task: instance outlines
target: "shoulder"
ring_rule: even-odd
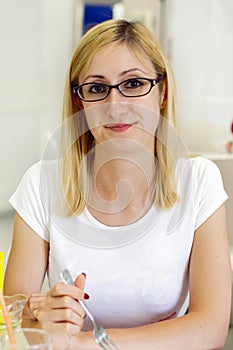
[[[218,167],[214,162],[208,159],[203,157],[198,156],[196,157],[188,157],[179,159],[177,163],[177,181],[179,193],[186,197],[188,192],[190,195],[198,201],[202,199],[211,198],[217,194],[221,197],[225,199],[227,197],[225,192],[223,183],[222,176]]]
[[[35,175],[39,173],[41,168],[41,160],[37,162],[30,166],[26,171],[24,175],[24,177],[30,177],[31,175]]]
[[[24,180],[35,180],[40,181],[41,178],[43,174],[45,174],[51,178],[54,179],[59,174],[58,169],[59,164],[58,160],[54,160],[48,161],[40,160],[28,168],[23,177]]]
[[[218,167],[213,161],[203,157],[199,156],[195,156],[193,157],[184,157],[179,159],[177,163],[177,171],[180,176],[187,174],[186,175],[199,178],[213,176],[221,177],[219,168]]]
[[[22,177],[20,182],[19,185],[20,188],[24,187],[35,186],[35,184],[39,183],[40,179],[41,163],[41,161],[38,161],[32,165],[27,169]]]
[[[40,160],[28,168],[21,179],[21,180],[14,193],[18,195],[18,197],[30,196],[30,198],[40,198],[42,194],[46,198],[53,193],[57,192],[57,187],[59,184],[59,172],[58,167],[59,161],[46,161]]]

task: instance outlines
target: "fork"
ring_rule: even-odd
[[[80,300],[79,301],[80,305],[81,305],[91,320],[93,324],[93,335],[96,342],[102,349],[111,350],[119,350],[115,343],[113,341],[102,326],[99,325],[95,320],[93,316],[86,305],[84,301]],[[65,284],[74,285],[74,283],[70,272],[66,269],[60,273],[61,280],[62,279]]]

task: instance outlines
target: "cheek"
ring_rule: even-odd
[[[141,106],[152,110],[157,113],[161,112],[160,111],[161,97],[158,89],[154,88],[149,94],[137,100],[137,104]]]
[[[140,105],[139,111],[140,110],[143,122],[144,127],[145,125],[146,130],[150,131],[150,130],[154,133],[156,130],[159,122],[160,116],[160,94],[156,92],[158,91],[153,92],[152,90],[151,94],[148,95],[143,98],[139,101],[138,106]]]
[[[94,107],[87,107],[89,108],[85,109],[85,115],[87,124],[90,131],[97,143],[99,142],[97,141],[101,135],[101,124],[103,124],[103,121],[101,115],[98,111],[98,108]]]
[[[88,126],[91,131],[95,128],[101,124],[101,119],[100,121],[99,112],[98,114],[95,108],[87,108],[89,109],[85,109],[85,113],[86,119]]]
[[[160,111],[160,99],[161,99],[160,95],[158,91],[154,91],[156,92],[150,96],[150,101],[147,103],[149,103],[148,107],[153,109],[155,112],[159,113]]]

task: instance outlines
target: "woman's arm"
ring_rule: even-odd
[[[85,314],[83,309],[76,299],[84,299],[85,297],[83,290],[85,282],[85,277],[81,274],[75,281],[78,288],[61,284],[57,285],[47,293],[40,293],[43,284],[48,262],[49,244],[45,241],[31,229],[17,213],[15,215],[13,236],[10,254],[7,265],[4,283],[4,295],[11,295],[21,293],[26,294],[29,298],[23,312],[22,326],[26,327],[43,328],[52,333],[56,333],[55,341],[60,345],[55,348],[63,348],[61,344],[66,344],[70,341],[69,334],[77,334],[82,327]],[[41,313],[38,309],[41,303]],[[62,336],[60,329],[64,332]]]
[[[227,236],[225,226],[225,207],[223,205],[197,229],[194,240],[189,269],[190,277],[190,305],[188,314],[179,318],[160,322],[158,323],[130,329],[109,329],[108,332],[118,346],[120,350],[144,350],[145,348],[149,350],[163,349],[182,350],[221,349],[225,341],[228,329],[229,323],[231,299],[231,272],[229,256],[229,250]],[[72,338],[71,349],[74,349],[80,342],[84,349],[93,349],[93,339],[90,333],[84,333]]]
[[[26,294],[28,296],[33,292],[39,292],[42,287],[48,263],[48,258],[49,244],[33,231],[16,212],[14,222],[14,229],[12,243],[9,257],[6,269],[4,284],[4,294],[9,295],[20,293]]]
[[[47,267],[49,246],[47,242],[34,232],[16,212],[14,220],[14,229],[11,247],[4,280],[4,295],[11,295],[21,293],[30,297],[32,292],[40,292],[42,287]],[[23,315],[25,326],[30,327],[40,327],[40,326],[31,312],[28,301],[25,306]]]

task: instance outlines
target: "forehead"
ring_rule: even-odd
[[[89,65],[83,69],[80,75],[80,79],[85,78],[86,75],[93,74],[100,74],[104,76],[109,74],[113,75],[117,75],[123,72],[133,68],[139,69],[149,73],[154,73],[155,71],[154,66],[152,62],[146,55],[142,49],[139,49],[135,52],[129,48],[125,45],[120,45],[112,44],[107,46],[100,49],[92,58]]]

